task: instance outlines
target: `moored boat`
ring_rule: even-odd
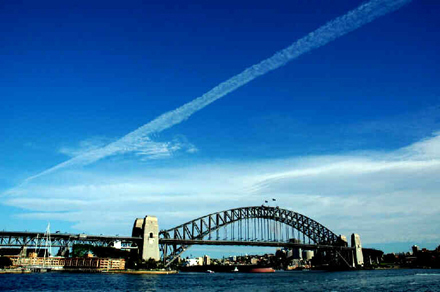
[[[257,268],[253,268],[248,271],[251,273],[272,273],[276,271],[273,268],[269,267],[255,267]]]

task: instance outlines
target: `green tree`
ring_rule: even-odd
[[[93,250],[93,246],[89,244],[74,244],[72,247],[72,257],[83,257]]]
[[[143,268],[146,269],[150,270],[157,269],[158,267],[157,262],[152,258],[150,258],[150,259],[146,261],[143,265]]]

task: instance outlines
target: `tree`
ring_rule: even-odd
[[[11,266],[13,264],[10,258],[6,257],[0,257],[0,268],[3,268]]]
[[[72,247],[72,257],[83,257],[87,255],[93,248],[93,246],[89,244],[74,244]]]
[[[149,270],[157,269],[157,262],[152,258],[150,258],[150,259],[146,261],[143,265],[143,268]]]

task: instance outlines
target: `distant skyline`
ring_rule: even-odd
[[[44,230],[47,221],[58,231],[106,234],[130,234],[134,219],[149,214],[158,216],[160,228],[167,228],[209,213],[235,207],[261,204],[265,199],[275,197],[280,205],[313,218],[338,234],[360,233],[363,245],[392,250],[411,242],[431,248],[440,244],[440,206],[440,110],[438,61],[440,4],[433,1],[371,1],[385,4],[410,2],[397,10],[381,17],[254,80],[193,114],[184,117],[173,126],[121,138],[158,117],[192,101],[220,83],[264,60],[332,20],[365,3],[361,1],[314,1],[275,1],[260,3],[226,1],[221,3],[154,1],[109,2],[103,7],[96,2],[63,3],[46,1],[40,3],[7,1],[0,4],[1,39],[0,56],[0,94],[3,98],[0,110],[0,191],[2,198],[0,224],[6,230]]]

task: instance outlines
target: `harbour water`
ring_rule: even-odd
[[[289,272],[279,271],[267,274],[235,273],[216,273],[212,274],[198,273],[181,273],[173,275],[137,275],[115,274],[74,274],[70,273],[18,274],[0,275],[0,291],[139,291],[272,291],[418,291],[440,291],[440,270],[403,270],[379,270],[339,272],[307,271],[293,271]]]

